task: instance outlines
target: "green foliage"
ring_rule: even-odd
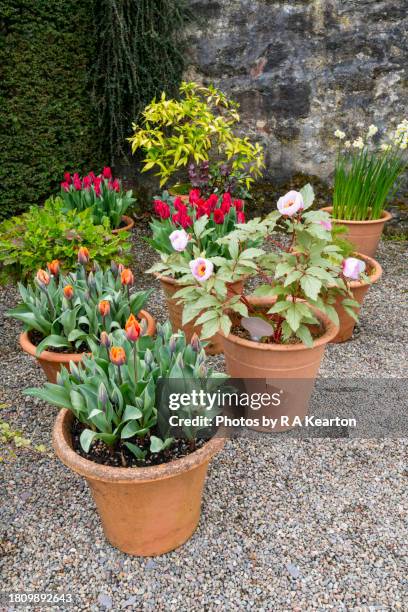
[[[339,320],[334,305],[339,294],[348,299],[343,303],[345,310],[355,317],[353,309],[358,304],[350,298],[352,294],[342,273],[343,251],[333,240],[330,216],[325,211],[308,211],[315,197],[310,185],[306,185],[300,192],[289,192],[278,205],[279,211],[272,212],[263,220],[257,218],[239,226],[227,236],[217,241],[228,246],[231,258],[209,258],[208,263],[217,264],[218,268],[205,282],[199,282],[193,272],[187,273],[179,279],[179,283],[187,286],[175,294],[184,302],[183,323],[202,312],[196,323],[203,323],[202,338],[210,337],[220,330],[228,336],[232,325],[231,315],[235,312],[242,316],[242,323],[256,341],[265,340],[276,343],[286,343],[296,338],[309,347],[314,343],[309,326],[320,324],[312,309],[317,309],[326,314],[337,325]],[[242,295],[228,296],[226,285],[233,271],[243,263],[249,276],[259,275],[265,282],[255,290],[255,294],[272,298],[276,301],[259,324],[259,315]],[[267,252],[261,249],[243,249],[243,242],[262,239],[271,240],[274,250]],[[288,234],[289,242],[282,244],[270,235],[278,226]],[[293,198],[297,193],[297,205]]]
[[[170,95],[174,94],[181,79],[184,63],[184,47],[179,38],[186,19],[185,0],[101,0],[96,3],[94,16],[96,36],[97,53],[93,67],[94,98],[100,130],[112,164],[119,157],[129,154],[126,142],[131,121],[138,121],[141,112],[147,103],[164,90]]]
[[[173,334],[168,321],[163,327],[159,325],[157,338],[142,337],[135,343],[128,341],[123,331],[118,330],[111,335],[112,348],[108,358],[105,351],[100,350],[99,354],[91,358],[85,357],[80,368],[72,364],[70,374],[64,367],[58,378],[58,384],[46,383],[43,388],[30,388],[25,392],[57,406],[71,410],[77,419],[86,426],[81,435],[80,442],[84,451],[88,452],[93,441],[100,440],[110,447],[117,448],[124,445],[142,464],[148,452],[156,453],[169,447],[173,442],[168,421],[164,418],[160,426],[158,408],[160,400],[157,393],[158,379],[175,379],[188,385],[189,381],[202,381],[204,386],[215,384],[217,379],[225,379],[224,375],[216,375],[205,366],[205,353],[196,338],[188,345],[183,333]],[[194,440],[199,429],[183,428],[187,439]],[[122,359],[120,364],[116,363],[114,355],[120,354]],[[194,417],[201,412],[195,408]]]
[[[97,265],[92,272],[87,273],[85,267],[78,263],[76,273],[50,275],[43,270],[38,272],[34,283],[26,287],[19,282],[19,289],[22,300],[15,308],[9,310],[7,315],[20,320],[28,331],[37,330],[44,338],[37,347],[37,355],[49,347],[64,347],[71,351],[85,344],[91,349],[96,346],[103,331],[107,333],[124,327],[130,315],[137,316],[149,297],[150,291],[141,291],[130,294],[127,285],[122,284],[118,267],[114,263],[111,269],[101,270]]]
[[[0,218],[14,214],[43,199],[56,187],[56,180],[65,170],[77,167],[94,166],[99,160],[100,139],[90,99],[90,89],[87,80],[88,59],[95,54],[92,13],[93,0],[4,0],[0,6]]]
[[[406,163],[403,159],[402,154],[398,149],[392,147],[388,150],[377,152],[365,148],[355,151],[349,151],[338,155],[335,168],[333,194],[333,216],[337,219],[360,221],[378,219],[382,216],[386,203],[395,193],[399,186],[398,180],[406,168]]]
[[[254,178],[260,176],[264,163],[263,151],[259,143],[253,144],[246,138],[240,138],[234,134],[234,128],[239,121],[238,104],[230,99],[222,92],[212,86],[202,87],[193,82],[181,84],[179,99],[168,99],[164,91],[158,101],[154,100],[145,108],[139,125],[133,123],[134,134],[130,139],[133,153],[140,149],[145,154],[143,172],[155,168],[160,179],[161,186],[165,184],[177,170],[193,162],[197,164],[210,158],[222,159],[222,163],[228,160],[235,175],[249,187]]]
[[[108,220],[104,225],[94,226],[91,209],[87,209],[82,212],[70,211],[66,214],[62,211],[62,202],[60,198],[50,198],[43,207],[32,206],[28,212],[4,221],[0,225],[0,262],[3,282],[14,277],[24,278],[41,268],[45,268],[47,263],[54,259],[59,259],[63,268],[70,270],[76,266],[78,250],[80,246],[89,248],[92,259],[101,265],[109,264],[112,259],[126,261],[126,254],[130,247],[127,240],[128,232],[121,232],[115,236],[111,234]]]

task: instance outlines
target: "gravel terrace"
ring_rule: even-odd
[[[406,439],[370,440],[319,439],[295,440],[284,434],[254,435],[229,441],[211,466],[205,490],[201,523],[193,538],[177,551],[152,559],[131,558],[106,543],[92,500],[83,480],[68,470],[51,454],[50,435],[56,409],[37,400],[22,397],[21,389],[45,381],[42,373],[31,358],[21,352],[17,343],[19,324],[3,317],[5,310],[17,301],[15,287],[0,288],[0,350],[2,361],[0,396],[2,417],[36,443],[48,445],[46,454],[20,448],[15,457],[0,465],[0,570],[2,591],[73,593],[77,598],[76,610],[248,610],[385,610],[408,609],[408,475]],[[344,345],[329,345],[320,374],[327,376],[406,377],[407,303],[406,275],[408,256],[404,243],[384,242],[376,255],[385,270],[381,282],[369,290],[355,338]],[[167,310],[158,283],[143,273],[155,256],[141,239],[146,228],[142,223],[134,229],[134,269],[138,287],[157,286],[147,309],[162,322]],[[223,358],[215,358],[214,363],[223,367]]]

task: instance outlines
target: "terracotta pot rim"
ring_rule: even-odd
[[[391,213],[385,210],[384,210],[381,217],[379,219],[371,220],[349,220],[333,218],[335,221],[341,224],[357,225],[370,224],[376,224],[383,223],[389,221],[392,217]],[[324,207],[319,210],[331,213],[334,207],[330,206],[328,207]]]
[[[57,363],[67,363],[68,361],[72,361],[76,363],[80,362],[85,354],[88,354],[88,350],[80,353],[60,353],[44,350],[37,357],[36,352],[36,346],[31,341],[29,336],[31,331],[22,331],[19,337],[20,346],[25,352],[38,359],[45,361]],[[147,335],[152,336],[156,330],[156,322],[152,315],[148,312],[142,309],[139,314],[139,318],[144,318],[147,322]]]
[[[117,234],[120,232],[129,231],[133,228],[135,223],[133,219],[130,217],[126,215],[122,215],[121,220],[127,224],[123,227],[116,228],[111,231],[112,234]]]
[[[369,275],[370,282],[366,282],[355,280],[348,281],[348,286],[352,289],[364,287],[369,286],[375,283],[379,280],[382,275],[383,270],[381,266],[378,261],[371,257],[362,253],[358,252],[354,252],[353,255],[358,258],[362,260],[371,267],[373,272]]]
[[[309,351],[323,345],[327,344],[337,335],[339,328],[322,312],[315,308],[310,308],[325,326],[325,330],[324,334],[315,340],[312,347],[308,347],[300,342],[297,344],[264,344],[245,339],[230,333],[226,338],[229,342],[254,350],[280,352],[290,352]],[[254,296],[246,296],[247,300],[254,305],[266,305],[268,298],[261,298]]]
[[[99,464],[82,457],[73,450],[70,429],[74,414],[69,409],[61,409],[55,421],[53,429],[53,444],[56,454],[65,465],[80,475],[93,480],[116,483],[143,482],[143,483],[171,478],[177,475],[191,470],[211,459],[224,445],[225,439],[220,437],[212,438],[200,449],[186,456],[172,461],[168,463],[152,466],[133,468],[115,467]]]

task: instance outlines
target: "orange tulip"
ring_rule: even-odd
[[[49,285],[50,281],[50,277],[46,271],[42,269],[41,269],[37,271],[36,277],[37,281],[41,287],[44,287]]]
[[[102,317],[109,315],[110,311],[110,302],[107,300],[103,300],[99,302],[98,308],[100,313]]]
[[[128,286],[133,284],[134,282],[134,277],[132,272],[129,268],[125,268],[121,273],[121,283],[124,285]]]
[[[126,355],[125,350],[121,347],[114,346],[110,349],[109,354],[109,356],[112,363],[117,366],[122,366],[126,361]]]
[[[47,263],[47,266],[50,274],[57,276],[59,273],[60,267],[60,263],[58,259],[54,259],[49,263]]]
[[[72,286],[70,285],[66,285],[63,290],[64,295],[66,299],[71,300],[74,294],[74,291]]]
[[[125,329],[127,338],[131,341],[135,342],[139,338],[141,331],[141,327],[135,316],[131,314],[128,319],[125,325]]]
[[[80,247],[78,253],[78,263],[85,265],[88,263],[90,258],[89,251],[86,247]]]

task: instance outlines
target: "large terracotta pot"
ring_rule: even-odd
[[[326,345],[337,335],[338,327],[332,323],[328,317],[319,311],[313,309],[314,313],[323,324],[325,333],[314,341],[313,347],[309,348],[302,344],[265,344],[252,341],[230,334],[226,337],[219,333],[222,341],[226,364],[226,371],[233,378],[243,378],[248,392],[266,392],[270,394],[282,391],[281,395],[282,401],[280,406],[269,405],[256,412],[255,417],[278,418],[279,422],[282,416],[288,416],[291,424],[295,416],[302,420],[307,416],[309,401]],[[246,296],[247,300],[255,307],[269,309],[277,299],[264,297]],[[273,427],[263,426],[253,428],[262,431],[285,431],[293,426],[284,424]],[[253,417],[255,412],[251,411],[246,415]],[[255,379],[264,379],[262,383]]]
[[[122,217],[122,221],[125,225],[121,227],[112,230],[111,234],[117,234],[121,232],[127,231],[131,231],[131,230],[134,226],[134,221],[131,217],[124,215]]]
[[[72,445],[71,425],[73,417],[71,412],[64,409],[59,412],[53,429],[53,442],[56,453],[63,463],[77,473],[85,477],[93,495],[106,537],[112,545],[128,554],[142,556],[156,556],[172,550],[180,546],[189,539],[197,527],[200,517],[202,493],[209,463],[213,456],[223,448],[224,438],[213,438],[198,450],[184,457],[165,464],[140,468],[116,468],[102,465],[83,458],[74,451]]]
[[[22,332],[19,339],[20,345],[25,352],[36,358],[43,370],[49,382],[56,383],[58,373],[64,365],[67,369],[71,361],[78,363],[82,360],[84,353],[58,353],[45,350],[38,357],[36,354],[36,346],[30,341],[30,332]],[[141,310],[139,316],[147,321],[147,330],[146,334],[150,336],[154,335],[156,328],[156,324],[155,320],[147,311]]]
[[[382,274],[382,269],[380,265],[376,260],[361,253],[354,253],[356,257],[366,262],[366,269],[369,274],[370,283],[355,281],[348,282],[348,285],[351,290],[353,295],[353,299],[357,301],[361,306],[365,296],[371,284],[377,282],[380,278]],[[339,317],[340,326],[337,335],[333,338],[332,342],[336,343],[343,342],[351,338],[356,322],[343,308],[342,303],[344,296],[338,296],[334,306]],[[356,314],[359,315],[360,307],[355,309]]]
[[[177,332],[179,329],[184,331],[188,342],[195,332],[200,336],[202,326],[196,326],[193,320],[185,325],[182,325],[183,304],[171,297],[184,286],[179,284],[172,278],[156,274],[156,277],[160,280],[166,299],[169,316],[173,331]],[[217,334],[209,340],[205,350],[208,355],[215,355],[223,351],[221,340]],[[228,295],[242,294],[245,279],[231,283],[227,283],[228,291]]]
[[[352,242],[358,252],[369,256],[370,257],[374,257],[385,223],[393,217],[388,211],[384,211],[381,218],[376,220],[360,221],[333,219],[334,223],[347,227],[347,233],[343,235],[346,238]],[[327,207],[320,209],[332,214],[333,207]]]

